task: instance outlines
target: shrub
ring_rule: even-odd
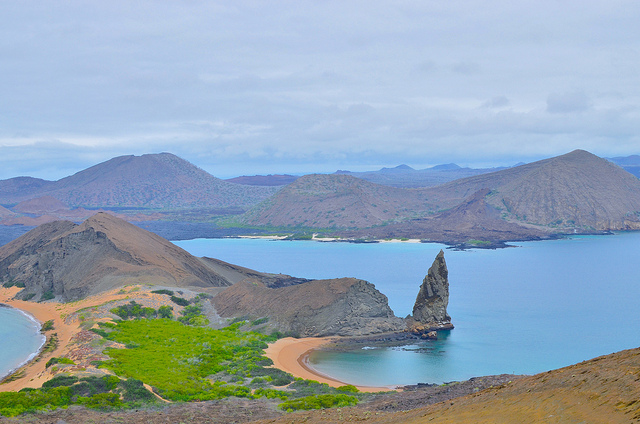
[[[171,300],[175,303],[180,306],[187,306],[191,303],[187,299],[171,295]]]
[[[53,320],[48,320],[42,325],[41,330],[42,332],[49,331],[53,330],[54,328],[53,324]]]
[[[118,394],[114,393],[99,393],[89,398],[85,397],[79,397],[77,402],[89,408],[96,409],[109,409],[121,406],[122,403]]]
[[[337,388],[336,390],[344,392],[357,393],[359,392],[359,389],[356,387],[352,385],[345,385]]]
[[[279,408],[288,411],[302,410],[319,409],[335,407],[343,407],[355,405],[359,402],[356,397],[344,394],[323,394],[319,395],[309,396],[297,399],[289,400],[280,404]]]
[[[55,296],[52,290],[48,290],[43,293],[40,300],[43,301],[50,300],[55,298]]]
[[[172,312],[173,308],[169,306],[163,305],[165,306],[160,306],[158,310],[158,316],[161,318],[173,319],[173,314]]]
[[[59,375],[50,380],[43,383],[42,386],[44,388],[51,388],[65,386],[70,386],[78,381],[78,377],[62,374],[64,375]]]
[[[110,310],[110,312],[118,316],[123,319],[136,318],[155,318],[158,312],[155,309],[143,306],[134,301],[130,301],[129,304],[122,305],[117,307]]]
[[[264,388],[257,388],[254,393],[254,397],[265,397],[269,399],[273,399],[288,400],[289,394],[285,392],[279,390]]]
[[[264,317],[255,320],[250,323],[251,326],[256,326],[265,323],[269,321],[269,319],[268,317]]]
[[[104,330],[96,328],[90,328],[89,331],[94,332],[94,333],[99,335],[104,338],[108,338],[108,333]]]
[[[129,403],[133,402],[137,403],[155,401],[155,396],[145,388],[142,381],[133,378],[129,378],[128,380],[123,380],[120,384],[124,392],[123,397],[124,401]]]
[[[52,357],[45,365],[46,369],[53,365],[58,364],[66,364],[75,365],[75,362],[68,358],[60,357]]]
[[[159,294],[163,294],[171,296],[175,295],[174,294],[174,292],[170,290],[162,289],[158,290],[151,291],[151,293]]]

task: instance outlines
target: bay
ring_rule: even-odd
[[[450,283],[449,313],[455,328],[439,340],[395,348],[365,349],[349,352],[316,352],[309,361],[318,371],[350,383],[373,386],[447,382],[485,375],[506,373],[531,374],[557,368],[616,351],[640,346],[640,271],[640,232],[603,236],[578,236],[562,240],[517,243],[518,247],[494,250],[445,251]],[[438,251],[446,246],[437,244],[405,243],[354,244],[244,239],[199,239],[175,243],[195,255],[212,257],[265,272],[280,273],[309,278],[357,277],[371,282],[389,298],[389,304],[399,317],[410,313],[421,282]]]
[[[36,320],[16,309],[7,307],[0,307],[0,379],[12,371],[32,359],[43,344],[45,340],[44,336],[40,332],[40,325]]]

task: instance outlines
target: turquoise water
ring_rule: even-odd
[[[612,236],[582,236],[564,240],[516,243],[520,247],[495,250],[445,251],[450,281],[450,301],[448,311],[456,328],[437,341],[399,348],[365,349],[343,353],[318,352],[310,358],[311,365],[319,371],[350,383],[366,385],[385,385],[446,382],[484,375],[506,373],[536,373],[564,366],[597,356],[640,346],[640,248],[640,233],[625,233]],[[175,242],[197,256],[209,256],[262,271],[312,278],[356,277],[370,281],[389,298],[389,305],[399,317],[410,313],[422,279],[442,245],[401,243],[359,244],[235,239],[211,239]]]
[[[40,327],[39,323],[29,316],[16,309],[5,307],[0,307],[0,378],[7,375],[10,371],[16,369],[27,361],[31,359],[40,348],[44,342],[44,337],[39,333]]]

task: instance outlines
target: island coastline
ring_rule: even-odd
[[[295,377],[318,381],[318,382],[327,384],[332,387],[338,387],[350,384],[319,372],[309,365],[308,361],[309,357],[314,351],[319,349],[323,346],[335,341],[336,337],[317,337],[299,338],[287,337],[270,344],[265,351],[265,356],[272,360],[275,367],[291,374]],[[393,386],[379,387],[353,385],[363,392],[371,392],[392,391],[399,389]]]

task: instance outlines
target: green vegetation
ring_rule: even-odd
[[[163,305],[165,306],[160,306],[158,310],[158,314],[159,318],[162,318],[173,319],[173,314],[172,312],[173,308],[169,306]]]
[[[44,323],[41,328],[41,332],[43,332],[50,331],[54,329],[53,322],[53,320],[49,320],[45,322]]]
[[[75,362],[68,358],[60,357],[53,357],[46,363],[45,367],[48,368],[53,365],[60,364],[64,364],[75,365]]]
[[[175,303],[180,306],[187,306],[190,304],[189,300],[179,297],[172,295],[171,298],[171,300]]]
[[[103,366],[122,376],[142,380],[155,387],[160,395],[170,400],[180,401],[216,399],[229,396],[250,397],[251,393],[247,387],[229,384],[221,380],[213,382],[206,377],[222,372],[231,378],[242,379],[249,374],[252,368],[259,368],[254,363],[262,359],[261,352],[264,336],[254,333],[238,333],[235,326],[220,330],[183,325],[179,322],[163,319],[119,322],[115,328],[108,334],[108,338],[125,345],[128,349],[109,349],[105,351],[112,359],[104,362]]]
[[[12,287],[25,288],[25,284],[22,282],[16,282],[12,280],[8,281],[3,283],[3,287],[8,288]]]
[[[122,305],[117,307],[110,310],[110,312],[116,315],[125,320],[131,318],[154,318],[159,314],[156,310],[152,308],[144,307],[136,302],[134,301],[130,301],[129,304]]]
[[[200,304],[186,306],[181,313],[183,315],[177,319],[184,324],[188,325],[201,326],[207,325],[209,322],[206,317],[202,313],[202,308]]]
[[[62,374],[44,383],[41,389],[26,388],[18,392],[6,392],[0,393],[0,415],[11,417],[30,412],[55,409],[60,407],[65,408],[70,405],[77,404],[96,409],[114,409],[126,407],[130,408],[154,401],[155,396],[143,387],[142,382],[133,379],[123,380],[115,376],[90,377],[80,378]]]
[[[158,294],[165,294],[171,296],[175,295],[174,294],[174,292],[170,290],[162,289],[161,290],[157,290],[151,291],[151,293]]]
[[[106,410],[135,407],[156,401],[155,396],[144,387],[142,382],[148,383],[159,396],[172,401],[199,401],[219,399],[232,396],[253,399],[263,397],[284,402],[279,407],[287,411],[354,405],[363,395],[354,386],[345,386],[335,389],[315,381],[295,379],[289,374],[271,366],[273,362],[263,354],[268,342],[276,340],[278,333],[268,336],[261,333],[240,331],[240,327],[249,323],[243,320],[217,331],[201,325],[206,319],[202,314],[201,297],[197,297],[194,304],[186,305],[177,321],[167,318],[147,319],[165,315],[173,316],[171,306],[162,307],[157,311],[132,302],[110,310],[123,319],[115,322],[99,322],[97,327],[90,330],[102,337],[125,346],[125,348],[107,348],[104,352],[111,359],[95,362],[96,366],[110,370],[117,375],[79,378],[73,375],[60,374],[44,384],[41,389],[26,389],[19,392],[0,393],[0,415],[15,416],[24,413],[77,405]],[[46,363],[47,368],[60,364],[74,364],[69,358],[53,357]],[[52,333],[44,350],[53,349],[57,343],[56,335]],[[268,322],[263,317],[250,322],[254,326]]]
[[[55,296],[52,290],[47,290],[49,291],[45,291],[42,295],[40,301],[44,301],[54,299],[55,297]]]
[[[343,407],[355,405],[359,402],[357,397],[344,394],[323,394],[321,395],[315,395],[286,401],[279,405],[280,408],[287,411],[318,409],[337,407]]]
[[[295,233],[287,236],[284,240],[312,240],[313,238],[313,233],[303,232]]]
[[[467,244],[475,246],[486,246],[491,245],[491,242],[489,241],[473,239],[467,241]]]

